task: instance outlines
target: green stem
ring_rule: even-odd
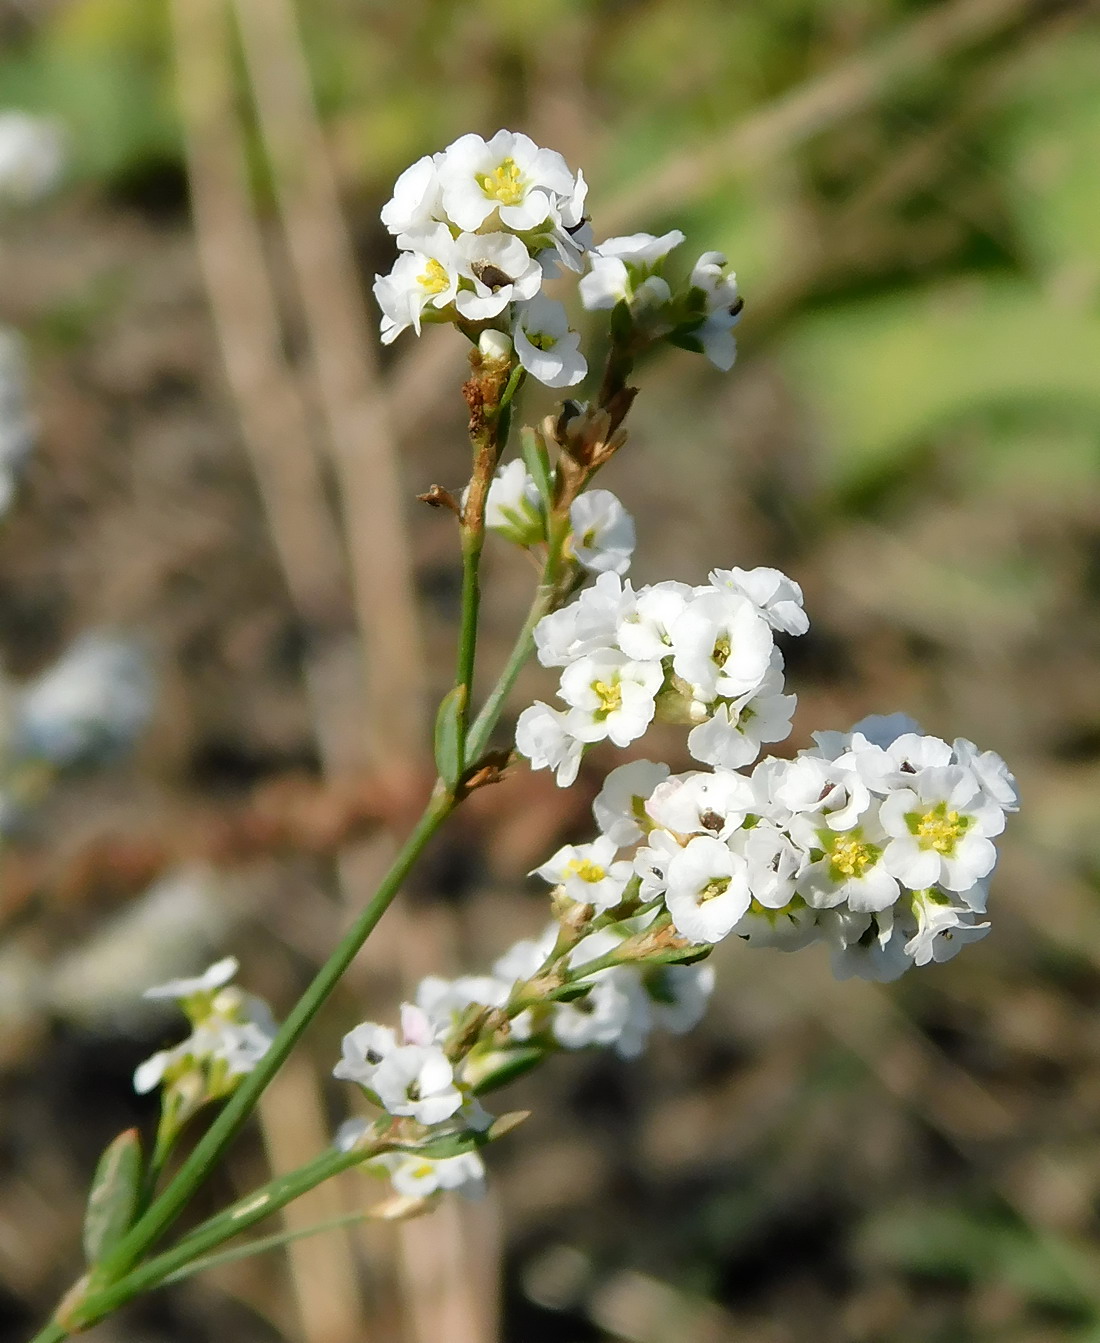
[[[438,785],[423,814],[393,862],[379,888],[286,1019],[266,1053],[228,1101],[165,1190],[96,1271],[98,1280],[111,1282],[127,1271],[170,1227],[248,1117],[262,1093],[316,1013],[324,1003],[400,889],[413,863],[454,807],[454,798]]]

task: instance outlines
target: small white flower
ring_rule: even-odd
[[[511,985],[492,975],[462,976],[452,980],[430,974],[421,980],[414,995],[415,1004],[402,1004],[401,1015],[402,1031],[406,1044],[438,1044],[456,1027],[467,1008],[475,1004],[486,1007],[500,1007],[507,1001]]]
[[[459,261],[454,241],[444,223],[418,227],[402,236],[401,242],[407,249],[400,254],[388,276],[376,275],[373,293],[383,314],[380,328],[382,342],[387,345],[411,325],[419,336],[425,311],[440,313],[456,300],[459,282]]]
[[[675,1034],[684,1034],[694,1028],[703,1018],[715,985],[715,971],[709,964],[689,965],[670,964],[663,966],[656,966],[642,972],[642,985],[650,1001],[650,1012],[653,1026]]]
[[[543,385],[553,388],[572,386],[581,381],[587,373],[587,362],[579,350],[581,334],[570,329],[564,307],[560,303],[537,293],[531,300],[517,305],[513,334],[516,352],[522,366]]]
[[[817,912],[808,908],[801,900],[796,899],[782,908],[773,909],[754,903],[733,929],[731,934],[744,940],[752,947],[767,947],[786,952],[797,951],[821,939]]]
[[[486,499],[485,526],[517,544],[527,547],[545,539],[545,522],[540,495],[535,480],[527,473],[522,459],[514,459],[499,469],[490,484]],[[463,495],[463,505],[468,493],[468,489]]]
[[[520,713],[516,728],[516,749],[527,758],[532,769],[537,770],[547,768],[554,770],[558,787],[568,787],[575,781],[585,746],[567,727],[567,715],[541,702],[537,702]]]
[[[882,825],[890,838],[882,859],[887,870],[914,891],[938,885],[950,891],[965,891],[993,871],[997,854],[991,839],[1004,829],[1004,812],[981,792],[973,773],[959,766],[923,768],[913,780],[913,787],[893,792],[883,801],[880,814]]]
[[[366,1163],[366,1168],[379,1167],[388,1171],[394,1190],[407,1198],[426,1198],[440,1191],[457,1191],[468,1197],[478,1198],[484,1193],[485,1171],[483,1160],[477,1152],[472,1151],[445,1158],[435,1158],[413,1152],[386,1153]]]
[[[974,743],[964,738],[957,738],[953,744],[953,762],[971,771],[983,793],[1006,812],[1014,812],[1019,810],[1019,797],[1015,779],[1002,757],[992,750],[981,752]]]
[[[582,591],[574,601],[543,618],[536,627],[534,638],[540,663],[547,667],[564,667],[582,657],[615,644],[617,628],[633,608],[635,597],[630,585],[613,572],[599,574],[592,587]]]
[[[643,291],[646,281],[653,277],[668,253],[685,239],[681,231],[674,230],[659,237],[646,233],[610,238],[590,251],[589,258],[592,270],[580,280],[580,295],[586,310],[612,309],[620,300],[632,301],[639,290],[643,290],[642,299],[651,303],[663,294],[665,302],[669,296],[667,284],[659,292]]]
[[[593,804],[595,820],[602,833],[620,847],[637,842],[651,827],[645,804],[655,789],[671,773],[668,765],[647,760],[636,760],[617,767],[608,774],[601,790]]]
[[[743,823],[754,801],[750,783],[744,776],[729,770],[720,769],[712,771],[694,771],[670,777],[656,787],[645,805],[645,813],[659,826],[680,835],[705,834],[724,840]]]
[[[695,688],[696,697],[708,702],[718,697],[735,698],[757,690],[768,672],[774,647],[773,631],[750,600],[732,592],[707,590],[691,600],[672,624],[673,670]]]
[[[562,886],[568,897],[581,903],[594,905],[597,909],[606,909],[618,904],[633,873],[632,863],[625,860],[614,861],[618,846],[605,835],[581,846],[565,845],[535,872],[550,884]]]
[[[912,912],[917,924],[916,930],[903,949],[917,966],[949,960],[968,942],[979,940],[988,934],[990,923],[974,923],[974,913],[964,906],[956,906],[949,898],[934,890],[915,892],[912,902]]]
[[[395,1032],[390,1028],[374,1023],[366,1022],[357,1026],[342,1038],[342,1058],[334,1068],[333,1077],[354,1082],[367,1087],[374,1087],[372,1079],[377,1069],[390,1054],[399,1047]]]
[[[560,930],[558,922],[550,922],[537,939],[524,939],[514,944],[492,966],[493,977],[506,983],[510,989],[516,982],[527,980],[538,972],[555,946]]]
[[[487,142],[475,133],[462,136],[443,152],[438,165],[445,214],[461,229],[472,231],[480,228],[497,211],[503,227],[519,231],[536,229],[554,215],[562,204],[575,207],[578,187],[563,157],[554,151],[540,148],[526,136],[501,129]]]
[[[571,663],[562,674],[559,695],[571,706],[564,723],[568,731],[579,740],[589,743],[607,739],[621,747],[641,736],[653,719],[656,695],[663,680],[663,673],[660,667],[651,663],[633,662],[616,649],[604,649]]]
[[[784,740],[790,734],[790,720],[796,704],[796,696],[781,694],[782,677],[770,672],[758,691],[728,703],[720,702],[714,706],[712,717],[689,733],[687,741],[689,753],[702,763],[736,769],[750,763],[758,756],[761,744]]]
[[[677,932],[690,941],[700,943],[717,942],[727,935],[748,909],[751,900],[745,859],[731,851],[728,845],[717,839],[701,836],[693,839],[669,862],[665,900]]]
[[[592,986],[587,994],[570,1002],[553,1004],[552,1033],[560,1046],[571,1050],[597,1046],[615,1045],[624,1033],[646,1008],[639,987],[629,974],[617,968],[597,972],[591,979]]]
[[[681,852],[681,847],[672,833],[655,828],[648,837],[648,844],[637,848],[634,859],[634,872],[640,879],[639,898],[645,903],[665,894],[669,866],[675,856]]]
[[[635,546],[635,531],[633,519],[613,493],[602,489],[593,489],[582,494],[570,505],[570,523],[573,531],[572,546],[575,557],[582,566],[592,572],[611,572],[621,575],[628,571]]]
[[[458,272],[470,285],[460,289],[455,300],[458,311],[471,321],[482,321],[497,317],[511,302],[531,299],[539,292],[543,278],[542,271],[521,240],[510,234],[499,233],[483,234],[462,233],[454,243],[454,251]]]
[[[729,589],[749,599],[774,630],[793,635],[802,635],[809,629],[809,622],[804,610],[802,589],[796,582],[778,570],[761,566],[748,571],[735,566],[729,570],[715,569],[709,574],[709,582],[719,589]]]
[[[775,798],[785,812],[811,815],[811,830],[824,823],[834,830],[849,830],[871,805],[871,794],[867,785],[854,768],[846,767],[851,757],[843,757],[838,761],[827,761],[810,754],[802,754],[788,764],[775,790]]]
[[[809,860],[809,854],[784,831],[765,820],[761,820],[749,830],[735,837],[735,845],[744,856],[747,867],[749,887],[754,900],[766,910],[778,910],[788,908],[795,896],[797,886]]]
[[[893,982],[914,964],[905,951],[906,937],[890,909],[872,916],[842,915],[840,911],[831,911],[820,917],[827,920],[834,934],[830,939],[832,970],[837,979],[844,980],[854,977],[881,982]],[[866,925],[856,937],[851,936],[860,927],[859,920],[866,920]]]
[[[370,1087],[390,1114],[413,1117],[417,1122],[429,1126],[448,1118],[459,1110],[464,1100],[455,1085],[452,1065],[440,1047],[408,1044],[388,1051],[371,1073]]]
[[[727,259],[723,254],[716,252],[703,253],[692,272],[691,287],[703,291],[705,298],[705,316],[699,327],[692,333],[699,342],[703,353],[720,370],[729,371],[736,359],[736,344],[731,331],[740,318],[742,304],[738,294],[735,276],[725,274]]]
[[[402,235],[440,218],[441,198],[436,164],[432,155],[423,157],[401,173],[395,184],[392,198],[381,210],[381,220],[391,234]]]
[[[879,912],[890,908],[897,900],[899,893],[898,883],[883,861],[888,838],[874,813],[868,813],[859,824],[842,833],[821,824],[814,830],[813,817],[799,819],[805,826],[808,833],[800,834],[801,841],[822,851],[822,857],[809,865],[798,882],[798,893],[814,908],[830,908],[844,903],[853,911],[863,913]]]
[[[633,606],[620,621],[617,633],[618,644],[627,655],[636,660],[659,660],[671,656],[673,651],[671,633],[674,623],[695,595],[695,588],[669,580],[640,589]]]

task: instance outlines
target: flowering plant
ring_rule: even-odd
[[[782,641],[809,628],[799,584],[773,568],[714,569],[702,585],[664,581],[635,590],[626,578],[635,544],[634,523],[613,493],[590,486],[602,466],[624,447],[636,359],[651,346],[669,342],[730,368],[742,303],[724,257],[710,251],[678,276],[672,257],[685,238],[678,230],[593,241],[583,176],[525,136],[502,130],[489,140],[469,134],[403,172],[381,215],[401,254],[375,285],[384,343],[429,322],[453,324],[472,344],[466,384],[472,475],[460,498],[435,486],[422,498],[456,516],[464,574],[455,682],[438,709],[434,746],[438,778],[423,814],[378,890],[280,1028],[262,1002],[231,986],[235,960],[147,992],[179,1001],[192,1034],[137,1068],[138,1090],[161,1089],[162,1115],[151,1157],[131,1130],[105,1152],[91,1195],[85,1241],[89,1267],[37,1340],[50,1343],[91,1324],[140,1292],[218,1261],[226,1243],[338,1171],[357,1165],[386,1175],[394,1188],[378,1215],[418,1212],[447,1190],[477,1191],[486,1175],[481,1151],[522,1119],[485,1108],[495,1090],[558,1050],[609,1046],[633,1058],[653,1030],[686,1031],[700,1019],[715,981],[709,953],[725,937],[796,952],[821,941],[830,949],[836,973],[886,980],[951,955],[989,930],[984,914],[997,837],[1018,796],[1004,761],[961,738],[948,745],[903,716],[867,718],[848,732],[822,731],[793,760],[760,755],[788,736],[796,698],[784,691]],[[335,1076],[352,1084],[368,1112],[343,1123],[330,1150],[204,1221],[167,1249],[157,1247],[384,913],[428,840],[464,799],[523,757],[568,788],[592,743],[634,744],[655,720],[682,726],[697,769],[677,775],[664,763],[635,758],[610,772],[593,806],[597,837],[561,848],[535,870],[551,888],[549,925],[505,952],[484,974],[424,979],[392,1025],[364,1021],[345,1034]],[[488,531],[537,558],[541,573],[528,617],[494,687],[475,715],[471,702],[480,608],[480,560]],[[574,386],[589,374],[581,337],[546,286],[578,274],[580,304],[604,318],[605,364],[589,395],[520,433],[521,455],[504,462],[517,395],[528,377],[554,389]],[[558,708],[539,701],[519,714],[513,751],[490,743],[516,674],[531,654],[558,673]],[[172,1177],[164,1173],[180,1133],[216,1103],[220,1108]]]

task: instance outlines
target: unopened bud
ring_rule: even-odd
[[[490,329],[482,332],[479,338],[478,345],[479,351],[484,360],[508,363],[511,359],[513,350],[512,341],[506,333]]]

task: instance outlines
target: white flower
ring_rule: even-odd
[[[672,624],[673,670],[693,687],[697,698],[708,702],[720,696],[735,698],[759,689],[771,663],[774,641],[772,630],[751,601],[732,592],[707,590],[691,600]]]
[[[198,1073],[203,1081],[204,1099],[216,1099],[228,1093],[239,1078],[250,1072],[267,1051],[275,1034],[275,1025],[263,1000],[240,994],[233,1002],[237,1011],[233,1017],[210,1012],[197,1024],[189,1037],[171,1049],[160,1051],[137,1066],[133,1080],[135,1091],[144,1095],[162,1082],[170,1083],[185,1075]]]
[[[964,738],[957,738],[953,744],[953,762],[969,770],[974,776],[984,794],[1006,812],[1016,812],[1019,808],[1019,797],[1014,775],[1010,772],[1004,759],[993,751],[980,752],[974,743]]]
[[[717,839],[701,836],[692,839],[681,851],[673,856],[668,866],[665,900],[677,932],[690,941],[700,943],[717,942],[726,936],[749,908],[750,895],[745,858],[731,851],[728,845]]]
[[[571,386],[581,381],[587,373],[587,362],[579,351],[580,333],[570,330],[564,306],[538,293],[527,302],[517,305],[513,334],[516,353],[522,366],[541,383],[552,388]]]
[[[585,308],[592,310],[609,309],[621,300],[630,301],[655,273],[669,252],[685,239],[678,229],[659,237],[646,233],[611,238],[594,248],[589,255],[591,271],[580,280],[580,295]],[[665,284],[663,294],[666,301],[670,293]],[[660,297],[650,292],[645,297]]]
[[[557,152],[537,147],[526,135],[501,130],[488,142],[476,134],[466,134],[451,144],[439,159],[438,168],[445,213],[460,229],[473,231],[480,228],[496,211],[503,226],[518,231],[537,229],[556,214],[562,203],[575,208],[577,185],[564,159]]]
[[[729,770],[695,771],[672,776],[657,786],[645,805],[645,813],[659,826],[680,835],[703,833],[724,840],[742,824],[753,803],[753,791],[746,777]]]
[[[618,846],[605,835],[589,843],[579,846],[565,845],[534,872],[552,885],[561,885],[569,898],[603,910],[618,904],[633,873],[632,863],[625,860],[614,861]]]
[[[333,1076],[340,1079],[352,1081],[364,1086],[373,1087],[373,1077],[377,1069],[386,1058],[399,1047],[395,1032],[390,1028],[368,1021],[357,1026],[342,1038],[342,1058],[334,1067]]]
[[[882,982],[891,982],[907,971],[913,963],[907,954],[905,936],[890,909],[869,917],[832,911],[820,917],[827,920],[830,931],[832,972],[840,981],[854,977]],[[865,923],[862,932],[857,931]]]
[[[568,731],[579,740],[589,743],[607,739],[621,747],[641,736],[652,720],[655,709],[655,698],[663,679],[662,668],[651,663],[633,662],[616,649],[604,649],[588,655],[570,664],[562,674],[559,695],[571,706],[564,723]]]
[[[382,343],[388,344],[411,325],[419,336],[425,308],[441,312],[456,300],[459,282],[459,260],[454,242],[444,223],[417,228],[404,235],[401,241],[408,250],[401,252],[388,276],[376,275],[373,291],[383,315],[380,328]]]
[[[397,1152],[384,1154],[365,1163],[365,1168],[379,1167],[388,1171],[395,1192],[409,1198],[426,1198],[440,1191],[461,1191],[465,1197],[480,1197],[484,1191],[485,1169],[482,1159],[477,1152],[472,1151],[445,1158],[435,1158],[414,1152]]]
[[[590,981],[592,986],[587,994],[570,1002],[553,1004],[552,1033],[562,1047],[573,1050],[594,1046],[608,1046],[616,1043],[623,1033],[645,1008],[638,985],[629,974],[613,968],[595,973]]]
[[[736,567],[727,570],[715,569],[709,575],[709,583],[720,589],[727,588],[749,599],[773,629],[792,635],[802,635],[809,629],[809,622],[804,610],[802,589],[796,582],[777,569],[760,566],[749,571]]]
[[[32,204],[47,195],[57,186],[64,170],[64,151],[63,138],[58,124],[52,120],[13,110],[0,113],[0,199],[19,205]]]
[[[538,972],[555,946],[560,929],[557,922],[550,922],[537,939],[524,939],[514,944],[492,965],[492,973],[494,977],[508,984],[510,989],[516,982],[527,980]]]
[[[819,940],[821,936],[817,912],[809,908],[798,898],[780,909],[773,909],[754,903],[733,929],[731,933],[747,942],[753,947],[767,947],[786,952],[797,951]]]
[[[401,1015],[402,1031],[406,1044],[438,1044],[457,1026],[469,1006],[500,1007],[507,1001],[511,985],[492,975],[462,976],[452,980],[430,974],[421,980],[414,995],[415,1004],[402,1004]]]
[[[860,735],[873,745],[886,749],[902,736],[912,734],[923,735],[919,724],[908,715],[899,712],[888,715],[869,715],[854,725],[849,736]]]
[[[808,862],[808,855],[803,847],[793,841],[787,833],[764,819],[735,838],[735,844],[746,860],[749,887],[754,900],[766,910],[778,910],[788,908],[795,896],[797,884]]]
[[[600,831],[620,847],[635,843],[651,828],[644,804],[655,789],[671,772],[668,765],[647,760],[636,760],[617,767],[608,774],[593,804],[593,812]]]
[[[990,927],[989,923],[974,923],[974,913],[964,906],[957,906],[947,897],[933,890],[916,892],[912,901],[913,915],[917,922],[916,930],[904,947],[905,953],[912,958],[915,965],[922,966],[932,961],[941,962],[951,959],[968,942],[979,940],[986,935]]]
[[[567,788],[576,779],[585,747],[567,727],[567,714],[538,700],[528,709],[524,709],[516,723],[516,749],[531,765],[532,770],[554,770],[558,788]]]
[[[235,957],[229,956],[217,961],[198,977],[176,979],[145,989],[142,996],[147,999],[186,999],[199,994],[212,994],[229,983],[239,969],[239,963]]]
[[[381,210],[381,220],[391,234],[402,235],[441,217],[441,197],[436,165],[434,157],[427,154],[401,173],[395,184],[392,198]]]
[[[796,704],[796,696],[781,694],[782,677],[770,672],[759,690],[728,703],[720,702],[714,708],[712,717],[689,733],[687,741],[689,753],[699,762],[735,769],[751,763],[759,753],[761,744],[784,740],[790,734],[790,720]]]
[[[510,234],[499,233],[483,234],[461,233],[453,245],[459,274],[465,279],[470,287],[462,286],[456,297],[456,307],[463,316],[474,321],[483,321],[497,316],[513,301],[532,299],[542,286],[543,272],[521,240]]]
[[[665,581],[640,590],[632,607],[619,622],[616,640],[623,651],[636,660],[661,660],[673,653],[671,631],[674,623],[695,595],[695,589],[683,583]]]
[[[629,583],[624,584],[618,574],[607,572],[599,575],[592,587],[582,591],[574,601],[543,618],[536,627],[534,637],[540,663],[547,667],[564,667],[584,656],[615,645],[617,627],[633,608],[635,597]]]
[[[515,543],[527,547],[545,539],[545,522],[542,510],[542,502],[535,480],[527,473],[522,459],[514,459],[499,469],[490,484],[486,499],[485,525]],[[468,493],[468,486],[463,495],[463,505]]]
[[[640,879],[639,898],[646,903],[664,894],[667,884],[668,868],[674,857],[681,852],[681,847],[673,835],[661,829],[654,829],[649,835],[648,844],[637,849],[634,860],[634,872]]]
[[[429,1126],[448,1118],[459,1110],[464,1100],[455,1085],[452,1065],[440,1047],[409,1044],[390,1050],[371,1071],[369,1085],[389,1114],[411,1116],[419,1123]]]
[[[570,523],[573,531],[572,542],[573,553],[580,564],[591,572],[611,572],[621,575],[628,571],[635,546],[635,531],[633,519],[613,492],[594,488],[582,494],[570,505]]]
[[[812,813],[811,830],[824,823],[834,830],[848,830],[871,805],[871,793],[855,768],[847,767],[852,758],[846,756],[837,761],[827,761],[811,754],[802,754],[788,763],[775,788],[775,799],[785,812],[803,814]]]
[[[516,749],[527,758],[533,770],[549,768],[555,771],[557,786],[568,787],[575,781],[584,749],[583,744],[567,727],[567,715],[540,701],[520,713],[516,728]]]
[[[727,259],[722,253],[708,252],[702,255],[691,273],[691,287],[703,291],[705,298],[705,318],[692,334],[699,343],[704,354],[719,370],[728,371],[735,361],[737,347],[731,330],[739,322],[742,305],[737,288],[735,276],[725,274]]]
[[[799,818],[809,832],[799,835],[803,842],[821,850],[823,856],[809,865],[798,882],[798,892],[813,908],[830,908],[844,903],[854,912],[867,913],[883,911],[894,904],[899,894],[898,883],[883,861],[887,837],[874,813],[868,813],[861,823],[843,833],[820,824],[814,833],[813,818]]]
[[[704,1015],[715,984],[715,971],[709,964],[689,965],[670,964],[642,970],[642,985],[650,1001],[650,1012],[653,1026],[677,1034],[683,1034],[694,1028]]]
[[[883,801],[880,814],[883,827],[891,837],[882,856],[886,869],[914,891],[937,885],[952,891],[965,891],[990,873],[996,862],[996,851],[991,839],[1004,829],[1004,812],[982,794],[973,773],[959,766],[923,768],[913,781],[914,786],[893,792]]]

